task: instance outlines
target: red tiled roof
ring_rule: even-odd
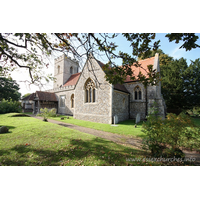
[[[140,70],[142,74],[146,76],[147,76],[148,69],[147,66],[150,65],[154,65],[154,58],[156,57],[150,57],[152,58],[143,59],[145,60],[141,60],[137,63],[141,64],[141,67],[137,67],[133,65],[131,67],[133,71],[136,78],[137,78],[138,73],[139,75]],[[128,75],[125,81],[125,82],[129,82],[134,81],[130,79],[130,75],[129,77]]]
[[[81,74],[81,72],[74,74],[72,74],[65,84],[64,83],[63,87],[71,85],[76,85],[77,82]]]
[[[138,62],[141,66],[142,67],[137,67],[133,64],[131,67],[137,80],[137,75],[139,74],[140,70],[142,74],[146,76],[147,76],[148,69],[147,66],[150,65],[154,65],[154,61],[155,57],[150,57],[152,58],[146,58],[148,59],[141,60]],[[125,81],[123,82],[129,82],[134,81],[130,79],[130,76],[127,76]],[[101,68],[102,67],[104,67],[102,66],[106,65],[101,62],[97,60],[97,61]],[[116,86],[119,87],[119,86],[120,85]]]
[[[36,93],[38,96],[39,100],[44,101],[58,101],[56,97],[55,93],[45,92],[40,91],[36,91]]]

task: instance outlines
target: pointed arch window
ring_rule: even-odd
[[[88,79],[85,84],[85,102],[87,103],[91,103],[96,101],[96,91],[94,82],[90,79]]]
[[[74,108],[74,94],[72,94],[71,97],[71,108]]]
[[[142,98],[142,92],[140,87],[138,86],[136,86],[134,90],[134,100],[141,100]]]

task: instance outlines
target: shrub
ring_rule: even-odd
[[[42,116],[43,117],[43,121],[47,121],[49,114],[49,110],[46,108],[42,109],[41,107],[40,111],[40,114],[36,115],[38,116]]]
[[[21,106],[20,102],[16,101],[8,100],[3,99],[0,103],[0,114],[10,113],[13,112],[19,112],[17,113],[21,112]]]
[[[168,114],[166,119],[163,120],[157,116],[153,114],[147,117],[147,122],[143,122],[143,131],[146,135],[146,137],[143,141],[143,148],[150,150],[153,156],[174,157],[184,157],[183,153],[180,149],[180,147],[186,147],[191,149],[200,147],[200,127],[195,126],[191,119],[187,114],[181,113],[178,115],[170,113]]]
[[[43,121],[47,121],[48,117],[56,117],[56,109],[54,108],[50,110],[46,108],[42,109],[41,107],[40,112],[41,113],[36,116],[42,116],[43,117]]]
[[[52,117],[56,117],[56,112],[58,111],[54,108],[52,108],[49,112],[49,116]]]

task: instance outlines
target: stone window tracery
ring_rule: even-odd
[[[138,86],[136,86],[134,90],[134,100],[141,100],[142,98],[142,92],[140,87]]]
[[[86,82],[85,87],[85,102],[87,103],[91,103],[96,101],[96,91],[94,82],[90,79],[89,78]]]

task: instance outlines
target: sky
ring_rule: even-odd
[[[167,54],[175,59],[178,59],[182,57],[186,59],[189,66],[191,60],[195,61],[194,60],[198,58],[200,58],[200,48],[194,49],[190,51],[187,51],[183,49],[178,49],[181,45],[181,43],[177,44],[174,42],[170,42],[169,43],[168,38],[165,37],[166,33],[157,33],[156,35],[156,39],[154,40],[161,40],[159,49],[160,48],[161,49]],[[38,90],[40,90],[44,91],[48,89],[52,89],[53,87],[53,82],[46,84],[44,88],[38,88],[38,86],[30,85],[26,83],[20,81],[29,79],[29,75],[27,70],[21,69],[17,71],[16,71],[11,74],[12,78],[17,81],[17,82],[20,86],[20,88],[19,92],[23,95],[27,93],[32,93]],[[123,36],[119,36],[116,41],[119,47],[116,49],[131,54],[131,49],[130,45]],[[44,70],[44,73],[48,74],[50,73],[54,74],[54,58],[58,56],[60,54],[56,54],[50,58],[49,68]],[[103,57],[99,57],[98,59],[104,63],[106,63],[107,60]],[[200,44],[200,39],[198,39],[198,44]],[[120,61],[116,63],[120,65]],[[198,33],[199,38],[200,38],[200,34]]]

